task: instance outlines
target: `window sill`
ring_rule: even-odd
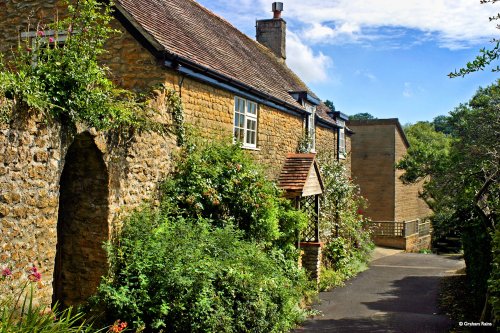
[[[241,148],[247,150],[260,151],[261,149],[256,147],[242,146],[241,147]]]

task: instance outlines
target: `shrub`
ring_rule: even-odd
[[[368,226],[369,220],[363,216],[363,209],[367,204],[365,200],[359,193],[359,187],[353,183],[352,179],[348,177],[348,173],[343,163],[336,161],[334,157],[329,154],[323,154],[318,156],[319,163],[325,189],[322,197],[319,221],[322,241],[326,243],[323,254],[323,265],[322,280],[319,287],[324,290],[339,285],[339,281],[349,278],[366,268],[370,253],[374,246],[371,237],[371,233]]]
[[[110,274],[101,284],[98,297],[112,315],[125,319],[136,328],[143,328],[147,331],[192,332],[286,332],[301,315],[299,304],[305,282],[304,274],[297,268],[296,262],[286,259],[280,250],[265,252],[253,242],[242,240],[243,233],[229,224],[215,229],[212,221],[201,218],[195,220],[169,217],[159,212],[146,209],[133,215],[125,222],[120,237],[107,248],[112,268]]]
[[[189,138],[185,146],[176,157],[174,170],[169,179],[164,182],[161,189],[163,210],[171,216],[181,216],[192,219],[201,217],[210,219],[215,226],[222,227],[233,224],[239,229],[244,231],[243,235],[245,239],[269,244],[274,242],[281,246],[295,242],[297,233],[307,225],[307,216],[303,213],[295,210],[287,199],[281,198],[281,193],[274,182],[268,181],[263,171],[239,145],[222,142],[206,142]]]
[[[50,24],[29,22],[28,30],[36,29],[36,36],[19,39],[18,47],[13,50],[13,54],[9,61],[3,61],[0,55],[0,99],[12,100],[41,112],[47,120],[70,120],[72,124],[78,122],[100,130],[115,130],[132,127],[142,129],[162,131],[162,127],[149,118],[151,111],[141,97],[129,91],[119,88],[107,77],[108,69],[100,64],[98,58],[105,52],[104,44],[111,35],[117,32],[109,26],[112,17],[112,3],[105,4],[97,0],[66,1],[68,11],[67,16],[59,19],[58,13],[54,13],[56,20]],[[11,118],[11,103],[5,103],[0,109],[0,120],[6,122]],[[46,35],[50,31],[56,31],[53,36]]]

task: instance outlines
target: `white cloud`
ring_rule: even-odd
[[[328,68],[332,65],[332,59],[320,52],[315,54],[310,47],[304,44],[296,34],[290,31],[287,31],[287,65],[303,79],[306,83],[323,82],[329,79],[327,72]]]
[[[488,17],[495,15],[500,9],[498,5],[487,4],[482,6],[478,0],[406,0],[402,1],[388,0],[311,0],[307,1],[297,0],[287,0],[285,4],[284,18],[291,18],[300,22],[303,26],[302,36],[309,38],[309,42],[355,42],[383,38],[390,38],[391,29],[380,35],[378,29],[383,27],[413,29],[420,31],[437,40],[442,47],[454,49],[484,42],[499,34],[494,23],[489,22]]]
[[[404,85],[403,93],[402,93],[405,98],[411,98],[413,96],[413,92],[412,85],[410,82],[405,82]]]
[[[366,78],[370,81],[372,82],[376,82],[378,80],[376,76],[370,72],[369,71],[361,70],[358,69],[353,73],[357,76],[361,76]]]

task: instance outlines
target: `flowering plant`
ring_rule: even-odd
[[[32,265],[25,271],[14,271],[8,266],[3,266],[1,270],[0,283],[0,333],[11,333],[32,332],[47,333],[66,332],[70,333],[75,332],[83,333],[92,331],[92,327],[86,324],[81,313],[73,313],[71,308],[61,311],[57,310],[57,307],[52,308],[38,303],[35,296],[36,290],[43,286],[42,275],[37,266]]]
[[[113,130],[135,128],[148,130],[163,131],[163,127],[150,119],[148,115],[152,109],[147,107],[147,103],[138,95],[126,90],[118,88],[108,77],[109,69],[99,63],[99,57],[105,53],[104,45],[111,35],[117,32],[109,26],[112,16],[112,2],[105,4],[97,0],[82,0],[78,1],[66,0],[67,16],[59,19],[57,12],[55,22],[49,24],[29,22],[28,33],[22,35],[12,57],[3,61],[0,53],[0,121],[8,121],[12,116],[13,105],[17,103],[28,107],[39,112],[48,120],[68,120],[72,123],[79,123],[101,130]]]

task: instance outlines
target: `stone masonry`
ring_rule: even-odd
[[[176,150],[174,137],[152,133],[138,133],[129,137],[118,137],[78,125],[74,128],[57,122],[48,123],[36,112],[17,107],[11,124],[0,124],[0,265],[10,265],[18,276],[32,264],[39,266],[43,279],[39,293],[43,302],[50,303],[53,296],[67,304],[75,304],[94,292],[100,275],[107,269],[104,253],[101,244],[112,235],[121,216],[146,201],[155,201],[159,182],[166,177],[170,169],[172,153]],[[183,76],[166,68],[116,21],[112,24],[122,32],[107,43],[108,54],[101,60],[111,69],[111,78],[122,87],[139,91],[152,91],[153,107],[159,110],[156,120],[167,125],[171,124],[171,116],[165,103],[164,92],[156,86],[162,84],[178,92],[183,102],[186,123],[191,126],[202,136],[208,138],[230,138],[233,130],[234,94]],[[287,153],[294,152],[303,133],[304,119],[260,104],[258,112],[258,148],[249,152],[266,167],[272,178],[278,177]],[[5,37],[0,46],[0,52],[5,53],[17,44],[19,32],[27,29],[28,21],[47,20],[54,16],[55,1],[30,0],[26,1],[12,0],[0,3],[0,29]],[[317,127],[317,150],[334,150],[336,139],[334,131]],[[64,13],[62,7],[58,6],[59,12]]]

